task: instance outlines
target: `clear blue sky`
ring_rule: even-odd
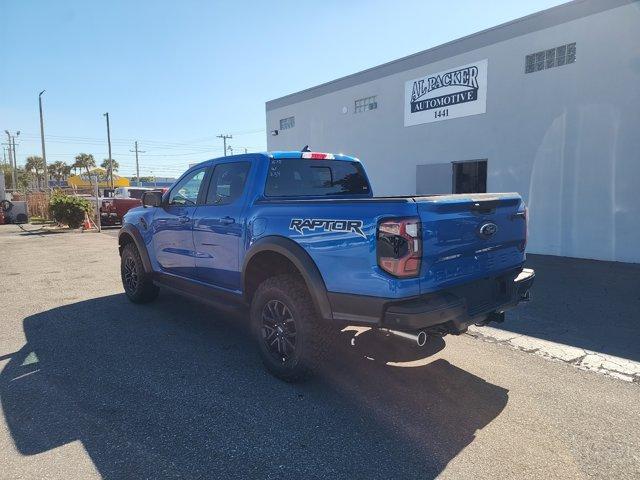
[[[120,162],[123,175],[134,173],[133,139],[148,153],[141,155],[141,174],[177,176],[188,164],[222,155],[222,142],[215,135],[232,132],[234,149],[264,150],[266,146],[264,102],[419,51],[564,2],[551,0],[501,1],[336,1],[231,2],[195,1],[62,1],[0,0],[2,61],[0,65],[0,132],[22,130],[18,151],[18,163],[23,163],[27,155],[40,154],[37,94],[44,88],[45,123],[48,161],[63,160],[70,164],[78,152],[92,153],[99,164],[107,155],[104,112],[110,112],[114,158]]]

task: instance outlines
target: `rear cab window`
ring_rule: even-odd
[[[270,197],[318,197],[335,195],[340,196],[370,196],[370,187],[362,166],[359,162],[340,160],[283,158],[281,159],[271,159],[265,187],[265,196]]]
[[[130,189],[129,192],[128,198],[137,199],[141,199],[144,192],[149,190],[143,189]]]

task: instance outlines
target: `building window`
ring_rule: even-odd
[[[453,162],[453,178],[452,193],[456,194],[471,193],[486,193],[487,169],[487,160],[480,160],[476,161],[471,161]]]
[[[576,59],[576,43],[571,43],[554,48],[526,55],[525,60],[525,73],[531,73],[542,70],[565,65],[566,64],[574,63]]]
[[[369,110],[377,109],[377,96],[371,96],[355,100],[354,109],[354,113],[362,113]]]
[[[284,130],[289,129],[295,127],[295,118],[296,117],[293,116],[282,119],[280,119],[280,130]]]

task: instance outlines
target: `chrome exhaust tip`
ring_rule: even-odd
[[[384,328],[380,328],[379,330],[384,332],[416,343],[420,348],[427,344],[428,336],[425,330],[420,331],[416,334],[405,332]]]

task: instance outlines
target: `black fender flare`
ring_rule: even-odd
[[[127,236],[132,238],[140,254],[143,264],[146,273],[152,273],[152,268],[151,263],[145,243],[138,229],[130,223],[124,223],[122,226],[118,235],[118,239],[120,254],[122,253],[123,244],[127,243],[125,240]]]
[[[325,283],[317,266],[311,257],[299,244],[292,240],[285,237],[277,236],[267,236],[261,238],[252,245],[245,255],[242,267],[242,272],[241,276],[243,291],[247,292],[247,280],[245,277],[245,273],[249,264],[254,256],[260,252],[271,251],[282,255],[292,262],[302,276],[317,310],[324,319],[333,320],[332,310],[328,297]]]

